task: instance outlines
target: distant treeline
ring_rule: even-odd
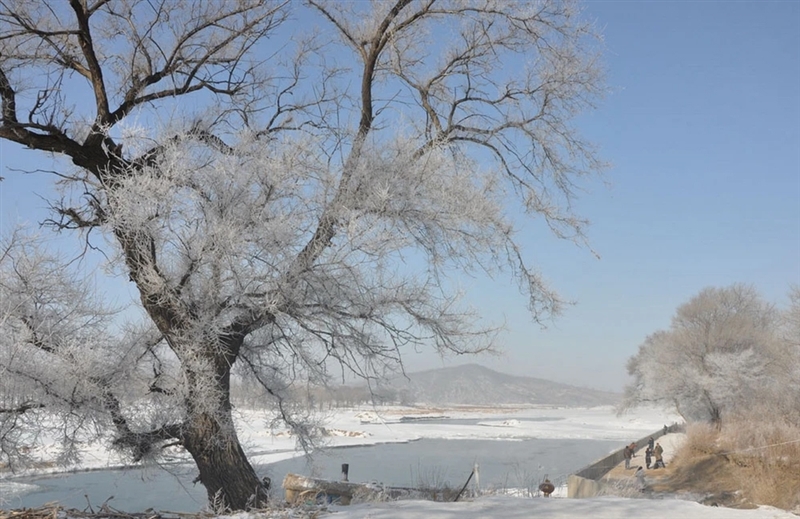
[[[291,400],[294,404],[321,411],[328,409],[353,407],[360,405],[411,405],[416,403],[412,391],[405,389],[397,389],[389,387],[373,388],[366,386],[343,385],[339,386],[315,387],[303,387],[299,384],[295,387],[290,389]],[[238,381],[232,384],[232,399],[236,405],[251,408],[270,407],[270,399],[259,386],[244,383]]]

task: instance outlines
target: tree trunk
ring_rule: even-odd
[[[216,416],[212,417],[204,413],[189,420],[189,428],[184,437],[184,446],[192,456],[199,470],[199,480],[207,490],[209,506],[213,512],[243,510],[262,507],[268,501],[267,490],[262,484],[240,445],[234,426],[229,408],[225,417]]]
[[[230,368],[241,344],[220,340],[225,347],[220,349],[208,348],[204,350],[213,360],[215,374],[203,374],[187,369],[186,374],[191,391],[187,401],[188,417],[183,438],[184,446],[194,459],[199,471],[199,480],[207,489],[209,508],[214,512],[245,510],[264,507],[268,500],[268,490],[261,482],[241,447],[234,425],[230,397]],[[214,382],[210,385],[207,378],[213,378]]]

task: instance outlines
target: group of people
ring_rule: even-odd
[[[655,442],[653,437],[649,437],[648,446],[645,451],[645,458],[646,468],[649,469],[666,468],[663,459],[663,449],[660,443]],[[631,460],[635,455],[635,451],[637,447],[636,443],[634,442],[624,448],[623,454],[625,465],[625,469],[630,469]],[[655,458],[655,463],[653,463],[653,458]]]
[[[654,469],[661,468],[666,468],[663,459],[663,449],[659,443],[655,443],[654,447],[654,440],[651,436],[648,442],[648,446],[645,452],[645,460],[647,469],[650,469],[651,467],[652,458],[655,457],[655,462],[652,468]]]
[[[663,457],[663,449],[660,443],[655,442],[653,436],[648,439],[648,445],[645,451],[645,461],[647,469],[665,468]],[[626,469],[630,469],[630,460],[635,457],[636,443],[632,443],[625,447],[623,452]],[[634,475],[637,481],[640,491],[644,493],[646,486],[644,468],[639,465]],[[655,463],[652,465],[653,457],[655,458]]]

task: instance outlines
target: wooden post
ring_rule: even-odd
[[[474,466],[474,494],[476,497],[480,495],[481,490],[480,489],[479,463],[475,463]]]
[[[345,463],[341,465],[342,479],[344,481],[348,481],[349,469],[349,464]]]

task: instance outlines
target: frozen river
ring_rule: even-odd
[[[236,421],[239,435],[260,476],[270,475],[276,492],[281,493],[280,483],[287,472],[329,479],[339,479],[342,463],[350,464],[350,481],[379,482],[393,486],[417,486],[423,484],[462,486],[475,463],[479,463],[481,488],[527,488],[547,475],[555,482],[602,456],[671,422],[672,417],[659,410],[641,410],[629,415],[618,415],[613,408],[462,408],[436,409],[399,407],[371,408],[337,410],[325,418],[325,435],[331,447],[309,459],[295,456],[295,438],[284,430],[269,427],[269,417],[257,410],[239,410]],[[19,478],[0,473],[0,508],[32,507],[56,500],[68,508],[85,509],[89,501],[95,509],[112,496],[109,505],[120,510],[143,511],[148,508],[170,511],[198,511],[206,504],[203,486],[191,484],[197,473],[186,454],[177,449],[168,454],[176,462],[163,467],[116,469],[126,461],[108,448],[108,442],[84,442],[80,471],[67,474]],[[58,438],[54,437],[31,450],[31,455],[43,464],[52,459],[58,448]]]
[[[481,488],[520,488],[535,487],[546,475],[555,481],[563,480],[570,473],[621,446],[621,442],[611,441],[569,439],[531,439],[518,440],[424,439],[410,442],[329,449],[312,457],[299,457],[257,467],[259,475],[270,475],[279,494],[282,478],[289,472],[331,479],[339,479],[342,463],[350,464],[350,480],[360,482],[374,481],[394,486],[447,485],[457,488],[464,484],[474,464],[479,463]],[[203,486],[190,483],[196,474],[192,466],[184,464],[152,469],[102,470],[44,477],[18,479],[4,482],[9,490],[3,508],[36,507],[51,501],[59,501],[64,507],[85,509],[88,501],[96,509],[110,497],[109,505],[120,510],[137,511],[149,508],[174,511],[198,511],[206,504]]]

